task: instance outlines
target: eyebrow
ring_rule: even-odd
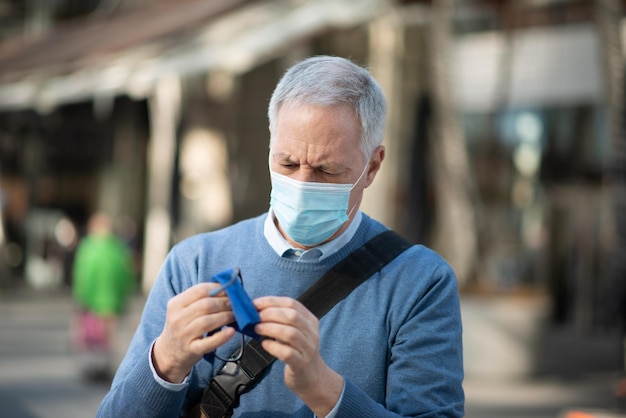
[[[279,151],[277,152],[272,152],[271,151],[270,156],[275,158],[276,159],[291,160],[291,158],[293,155],[293,154],[286,152]]]
[[[315,169],[335,171],[339,173],[346,172],[348,167],[339,162],[330,162],[327,160],[323,160],[320,164],[312,165],[310,166]],[[301,163],[293,158],[293,154],[286,152],[279,152],[272,153],[273,158],[278,162],[287,162],[299,165],[301,165]]]

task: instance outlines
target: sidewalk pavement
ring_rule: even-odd
[[[13,418],[76,418],[93,417],[101,400],[108,388],[108,383],[87,383],[81,377],[71,350],[69,329],[72,306],[68,291],[49,292],[17,292],[0,294],[0,417]],[[604,367],[594,371],[581,364],[580,373],[572,373],[568,376],[553,372],[528,376],[496,376],[470,372],[465,381],[467,418],[583,418],[584,415],[566,417],[568,411],[602,410],[612,414],[604,418],[626,415],[614,415],[619,406],[613,392],[618,377],[617,371]],[[116,361],[120,362],[137,324],[144,301],[143,297],[136,297],[120,328],[120,337],[117,342]],[[553,345],[564,344],[570,352],[566,358],[589,360],[575,355],[576,347],[568,347],[570,340],[561,336]],[[473,319],[469,318],[464,331],[471,335],[475,327]],[[474,353],[467,353],[466,358],[472,362],[480,358]],[[465,316],[476,307],[464,303]],[[594,350],[583,353],[587,356],[603,352],[594,346]],[[476,367],[469,363],[468,368],[475,371]],[[559,353],[560,349],[552,349],[551,353]],[[492,336],[482,335],[488,341]]]
[[[548,377],[528,379],[520,381],[485,381],[469,378],[465,383],[466,399],[466,418],[575,418],[571,414],[576,411],[586,413],[592,416],[582,415],[576,418],[602,418],[625,417],[626,414],[619,412],[618,403],[612,391],[616,382],[615,375],[608,373],[583,376],[573,379]]]
[[[109,386],[110,381],[86,381],[81,375],[71,344],[70,323],[73,308],[69,291],[40,292],[27,291],[0,292],[0,418],[80,418],[95,417],[96,411]],[[114,362],[119,363],[136,325],[137,315],[143,302],[140,297],[133,300],[129,315],[122,322]]]
[[[464,331],[464,354],[466,378],[464,385],[466,393],[466,418],[600,418],[600,413],[612,418],[616,416],[626,417],[624,405],[619,402],[614,390],[622,376],[621,369],[622,357],[621,336],[616,332],[583,331],[570,324],[558,326],[549,322],[549,303],[542,297],[478,297],[465,295],[461,300]]]

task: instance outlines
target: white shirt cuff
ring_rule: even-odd
[[[182,390],[187,387],[189,379],[189,375],[186,376],[182,383],[172,383],[165,380],[159,376],[157,372],[153,362],[152,355],[153,350],[156,339],[152,344],[150,348],[148,357],[149,365],[153,375],[154,379],[164,388],[168,390],[174,391],[178,391]]]
[[[333,418],[335,417],[337,413],[343,397],[345,389],[345,381],[343,386],[341,394],[336,404],[333,408],[329,413],[329,414],[324,417],[325,418]],[[316,415],[315,418],[318,418]]]

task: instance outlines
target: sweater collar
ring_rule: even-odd
[[[316,252],[321,252],[318,262],[332,255],[338,251],[352,239],[357,231],[362,220],[362,212],[359,210],[346,230],[342,232],[339,236],[328,242],[305,251],[298,249],[292,247],[281,234],[274,221],[275,218],[272,209],[270,208],[265,220],[264,227],[264,235],[269,244],[276,253],[282,257],[289,253],[299,252],[301,259],[305,262],[307,253],[312,250]]]

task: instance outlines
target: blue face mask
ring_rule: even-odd
[[[348,219],[353,207],[348,214],[348,205],[351,191],[361,179],[369,164],[367,164],[355,184],[343,184],[308,182],[302,182],[274,172],[270,170],[272,186],[270,205],[284,232],[294,241],[305,246],[311,246],[327,241]]]

